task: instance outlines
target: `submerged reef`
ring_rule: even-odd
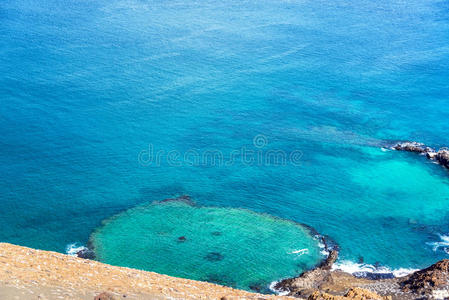
[[[91,235],[89,249],[93,249],[97,260],[106,263],[152,271],[173,276],[206,281],[258,292],[267,291],[271,283],[280,278],[291,277],[310,269],[321,262],[326,257],[321,253],[322,245],[328,245],[311,227],[288,220],[239,208],[198,206],[188,195],[180,197],[150,202],[129,209],[107,219]]]

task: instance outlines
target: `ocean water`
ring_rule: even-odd
[[[449,173],[419,155],[382,149],[384,145],[397,140],[416,140],[435,147],[449,146],[449,86],[449,5],[447,1],[304,1],[243,1],[45,0],[2,0],[0,8],[0,241],[63,252],[70,243],[85,244],[103,220],[128,209],[153,201],[188,194],[198,205],[231,208],[244,208],[307,224],[338,243],[341,249],[340,263],[379,265],[392,269],[424,267],[447,256],[447,238],[449,234]]]
[[[285,277],[293,277],[303,270],[311,268],[320,262],[324,257],[313,232],[296,223],[241,209],[193,206],[182,202],[166,202],[149,204],[130,209],[107,220],[92,235],[90,241],[94,248],[98,259],[107,263],[145,269],[174,276],[212,282],[242,289],[270,292],[268,288],[272,282]]]

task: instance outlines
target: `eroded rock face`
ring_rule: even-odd
[[[310,295],[315,289],[319,289],[322,284],[327,283],[332,280],[331,271],[332,266],[338,257],[338,250],[332,250],[325,261],[324,261],[316,268],[312,270],[304,272],[300,276],[293,278],[283,280],[276,284],[275,287],[278,290],[284,291],[288,291],[289,295],[306,297]]]
[[[399,281],[402,290],[406,292],[411,291],[420,294],[432,294],[432,290],[447,288],[445,289],[449,289],[449,259],[444,260],[440,261],[429,267],[425,269],[417,271],[407,276]]]

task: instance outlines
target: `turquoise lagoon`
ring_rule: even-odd
[[[447,171],[418,155],[385,150],[383,146],[397,140],[416,140],[435,147],[449,145],[449,87],[449,4],[445,1],[269,1],[162,1],[128,0],[68,1],[4,0],[0,4],[0,232],[0,241],[63,252],[70,243],[86,244],[91,234],[100,228],[103,220],[146,203],[187,194],[200,206],[230,209],[246,209],[309,225],[338,243],[341,249],[340,264],[348,266],[360,262],[387,267],[393,270],[421,268],[447,256],[449,225],[449,177]],[[293,163],[249,163],[238,157],[231,163],[195,163],[181,154],[217,151],[226,159],[241,148],[265,155],[270,151],[287,154],[300,153]],[[150,148],[161,155],[158,163],[139,162],[139,156]],[[291,259],[287,251],[272,259]],[[163,266],[151,265],[151,269],[169,273]],[[113,260],[117,264],[132,265],[127,261]],[[129,228],[129,239],[138,238]],[[309,261],[316,260],[311,247]],[[309,268],[304,263],[296,272]]]
[[[143,205],[123,212],[105,221],[103,225],[92,234],[90,241],[95,250],[98,259],[107,263],[145,269],[174,276],[212,282],[243,289],[251,289],[267,293],[270,283],[286,276],[293,277],[303,270],[314,267],[323,257],[317,240],[313,232],[299,224],[262,214],[257,214],[247,210],[211,207],[199,207],[181,202],[167,202]]]

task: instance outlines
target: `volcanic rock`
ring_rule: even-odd
[[[406,292],[410,291],[421,294],[432,294],[432,291],[436,289],[443,289],[441,288],[449,289],[449,259],[445,259],[434,264],[429,267],[415,272],[407,276],[400,281],[401,289]]]

